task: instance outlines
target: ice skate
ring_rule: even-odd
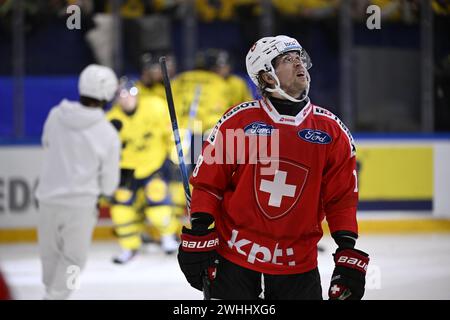
[[[161,237],[161,247],[166,254],[170,254],[175,253],[178,249],[178,243],[176,240],[174,235],[166,235]]]
[[[141,235],[140,235],[142,243],[146,245],[148,244],[155,243],[155,241],[149,234],[145,233],[141,233]]]
[[[113,258],[113,263],[120,264],[125,264],[127,263],[137,255],[138,251],[139,250],[123,250],[120,254],[114,257]]]

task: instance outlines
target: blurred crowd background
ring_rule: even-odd
[[[232,72],[246,80],[253,95],[258,95],[245,72],[245,55],[250,47],[260,36],[285,34],[296,38],[308,52],[313,61],[311,96],[312,101],[338,114],[354,132],[398,133],[450,131],[450,1],[445,0],[4,0],[0,1],[0,139],[23,139],[39,137],[48,110],[64,97],[76,98],[76,78],[83,67],[90,63],[97,63],[113,67],[117,74],[141,76],[144,56],[173,55],[177,67],[172,71],[176,74],[198,67],[196,60],[199,52],[211,48],[223,49],[228,53]],[[368,29],[367,20],[373,13],[366,10],[371,5],[377,5],[381,10],[380,29]],[[72,4],[80,8],[81,18],[80,29],[69,30],[67,20],[73,12],[66,9]]]

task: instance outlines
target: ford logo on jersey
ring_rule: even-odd
[[[298,132],[299,137],[305,141],[320,144],[329,144],[332,140],[332,138],[325,132],[319,130],[309,129],[305,129]]]
[[[244,131],[246,135],[263,135],[268,136],[272,134],[272,130],[274,130],[274,127],[265,123],[261,122],[254,122],[244,127]]]

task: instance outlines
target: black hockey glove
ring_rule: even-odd
[[[179,265],[187,280],[191,286],[201,291],[203,290],[203,277],[207,271],[210,280],[213,280],[215,276],[215,269],[218,258],[216,250],[219,241],[215,229],[207,229],[211,222],[212,224],[213,219],[209,214],[203,213],[193,213],[191,216],[192,230],[183,226],[181,237],[181,242],[177,256]]]
[[[365,288],[365,277],[369,261],[369,256],[365,252],[352,248],[338,248],[334,254],[335,268],[332,275],[330,287],[328,293],[330,300],[361,300],[364,294]]]
[[[121,121],[117,119],[113,119],[110,121],[113,126],[117,131],[118,132],[120,132],[123,126],[122,121]]]

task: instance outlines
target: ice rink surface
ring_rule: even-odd
[[[369,253],[371,257],[367,278],[365,299],[375,300],[450,299],[450,234],[427,234],[409,235],[361,235],[357,244],[358,248]],[[103,300],[169,300],[173,299],[188,300],[202,299],[202,293],[190,287],[179,269],[175,255],[167,256],[154,243],[148,246],[127,265],[114,265],[111,261],[111,256],[119,251],[118,244],[112,242],[94,242],[91,248],[87,265],[81,277],[80,288],[74,292],[71,299]],[[43,289],[41,282],[41,269],[37,244],[0,244],[0,267],[11,289],[15,299],[42,299]],[[332,254],[337,246],[329,236],[325,236],[320,243],[325,250],[319,254],[319,268],[322,279],[323,294],[325,299],[333,269]]]

